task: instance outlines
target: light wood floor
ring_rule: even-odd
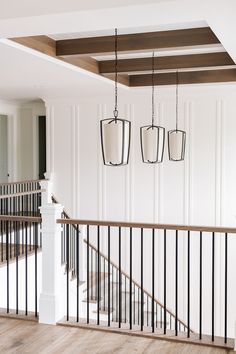
[[[63,354],[61,353],[70,354],[109,354],[113,353],[126,354],[157,354],[219,354],[234,353],[224,350],[211,348],[194,345],[190,345],[174,343],[159,340],[155,340],[144,338],[140,338],[117,334],[100,332],[96,331],[65,327],[44,325],[29,321],[0,318],[0,353],[3,354],[40,354]]]

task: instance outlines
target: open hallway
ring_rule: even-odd
[[[159,340],[155,340],[144,338],[140,338],[124,335],[108,333],[102,333],[98,331],[86,330],[66,327],[45,325],[30,321],[12,319],[0,318],[0,354],[17,354],[38,354],[84,354],[88,353],[95,354],[108,354],[115,353],[124,354],[131,353],[139,354],[143,353],[148,354],[152,354],[156,353],[167,354],[171,353],[174,354],[219,354],[232,353],[234,352],[221,349],[217,349],[195,345],[188,345],[175,343]]]

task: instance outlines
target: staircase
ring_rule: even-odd
[[[82,232],[73,224],[68,227],[69,235],[69,265],[70,279],[74,284],[74,292],[72,284],[71,293],[72,297],[70,300],[72,308],[76,306],[76,283],[80,285],[79,297],[82,301],[79,310],[80,319],[82,320],[88,317],[91,323],[96,322],[99,315],[99,321],[113,325],[127,324],[131,322],[133,326],[142,326],[148,330],[152,325],[153,320],[156,328],[164,329],[164,313],[165,307],[158,299],[154,298],[154,313],[152,319],[152,295],[137,282],[134,279],[130,280],[130,276],[122,270],[119,272],[119,266],[111,260],[109,261],[107,255],[99,252],[100,263],[98,273],[98,249],[91,243],[83,239],[85,249],[89,263],[89,274],[83,283],[77,277],[76,246],[76,236]],[[166,308],[166,330],[174,330],[176,322],[174,313]],[[66,247],[65,226],[63,226],[62,239],[62,255],[61,262],[66,271]],[[179,318],[177,319],[178,331],[187,332],[187,324]],[[65,209],[62,214],[62,219],[71,219]],[[52,195],[52,202],[58,203],[56,198]],[[99,302],[98,299],[98,292],[99,294]],[[190,330],[191,334],[194,331]]]

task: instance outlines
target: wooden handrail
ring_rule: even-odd
[[[41,217],[34,217],[24,216],[6,215],[0,215],[0,221],[4,221],[19,222],[39,223],[41,223],[42,219]]]
[[[19,197],[27,195],[38,194],[46,191],[44,190],[46,189],[38,189],[40,190],[36,190],[23,192],[16,193],[4,195],[0,195],[0,199],[6,199],[15,197]]]
[[[130,222],[108,221],[87,220],[69,219],[58,219],[56,223],[63,224],[83,225],[100,226],[122,227],[127,228],[140,228],[149,229],[170,230],[189,231],[204,232],[227,233],[236,233],[236,228],[227,227],[209,226],[197,226],[189,225],[167,224],[163,224],[141,223]]]
[[[65,217],[65,218],[70,219],[70,217],[66,210],[63,208],[63,213]],[[56,199],[54,195],[52,195],[51,198],[53,203],[58,204],[59,204],[58,200]]]
[[[26,180],[22,181],[10,182],[6,182],[0,183],[0,187],[3,186],[7,185],[22,184],[31,183],[35,183],[47,180],[48,179],[40,179],[36,180]]]

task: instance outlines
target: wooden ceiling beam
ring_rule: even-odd
[[[167,56],[159,57],[155,57],[155,70],[167,70],[189,68],[197,68],[223,66],[234,65],[235,63],[227,52],[218,52],[216,53],[195,54],[187,55]],[[147,71],[151,71],[152,67],[152,58],[151,57],[147,58],[142,58],[126,59],[118,60],[118,64],[117,68],[119,73],[143,72]],[[115,60],[108,60],[106,61],[99,61],[99,70],[101,74],[115,73]]]
[[[209,27],[204,27],[202,28],[196,28],[164,31],[132,34],[118,35],[118,52],[124,52],[143,51],[156,49],[180,47],[204,45],[217,44],[221,43]],[[108,36],[84,38],[60,40],[56,41],[56,54],[59,56],[84,55],[101,55],[115,52],[114,51],[114,45],[115,39],[113,35],[112,36]]]
[[[21,37],[13,38],[9,38],[13,41],[17,43],[38,51],[45,54],[52,56],[56,56],[56,41],[44,35],[43,35],[38,36]]]
[[[27,47],[33,49],[62,61],[83,69],[96,74],[100,74],[99,69],[98,62],[94,58],[87,56],[79,57],[81,56],[65,57],[56,56],[56,41],[46,36],[32,36],[28,37],[11,38],[11,40]],[[118,75],[118,83],[129,86],[129,75]],[[102,75],[110,79],[110,80],[114,80],[114,74],[109,75]]]
[[[236,82],[236,69],[223,69],[219,70],[211,70],[193,71],[179,72],[179,84],[190,84],[211,83],[232,82]],[[130,87],[148,86],[152,86],[152,74],[145,74],[143,75],[130,75]],[[172,72],[173,73],[161,73],[155,74],[154,81],[155,85],[171,85],[176,84],[176,73]]]

